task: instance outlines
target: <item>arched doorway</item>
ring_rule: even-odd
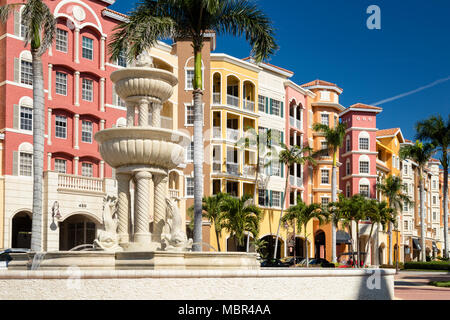
[[[246,252],[247,250],[247,241],[248,239],[246,234],[243,239],[243,241],[241,245],[239,245],[237,239],[234,237],[229,237],[227,240],[227,252]],[[255,247],[253,243],[253,238],[251,235],[250,237],[249,252],[255,252]]]
[[[260,239],[266,241],[267,243],[263,249],[261,249],[261,256],[264,258],[273,258],[273,255],[275,247],[276,236],[272,235],[267,235]],[[277,254],[276,256],[279,260],[281,257],[281,252],[283,252],[284,248],[283,243],[284,245],[284,241],[279,236],[278,241]]]
[[[24,248],[31,249],[31,240],[32,220],[30,212],[23,211],[18,213],[14,216],[12,220],[11,247],[14,248]]]
[[[59,247],[60,251],[67,251],[77,246],[84,244],[93,244],[95,239],[98,225],[93,219],[85,215],[81,214],[78,214],[71,216],[59,224],[60,228],[60,243]]]
[[[297,236],[296,235],[295,243],[295,247],[293,246],[289,246],[288,249],[288,256],[294,256],[294,249],[295,251],[295,256],[297,257],[301,257],[305,258],[305,242],[304,238]]]
[[[385,252],[385,244],[383,243],[379,246],[378,255],[379,265],[381,265],[385,264],[385,258],[384,260]]]
[[[324,231],[322,230],[318,230],[315,235],[314,239],[315,243],[315,258],[319,258],[326,259],[326,236]]]

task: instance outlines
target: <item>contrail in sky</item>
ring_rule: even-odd
[[[392,101],[408,96],[424,90],[435,86],[439,84],[450,80],[450,76],[448,76],[448,77],[437,80],[431,83],[413,90],[395,96],[390,98],[388,98],[372,104],[373,105],[375,106],[383,104]]]

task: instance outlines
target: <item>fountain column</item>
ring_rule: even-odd
[[[149,103],[148,99],[141,99],[139,102],[138,108],[139,112],[139,126],[141,127],[148,126],[149,122]]]
[[[162,103],[158,102],[154,102],[153,105],[152,110],[152,126],[155,127],[160,128],[161,126],[161,117]]]
[[[130,185],[131,175],[123,173],[117,173],[116,178],[118,182],[118,200],[117,204],[118,220],[118,224],[119,244],[128,243],[130,239],[129,238],[129,227],[130,205]]]
[[[135,174],[136,184],[136,202],[134,221],[134,241],[140,245],[149,246],[151,239],[151,235],[149,231],[149,188],[150,184],[149,182],[152,178],[152,174],[147,171],[139,171]]]
[[[168,194],[168,176],[164,174],[154,175],[155,192],[154,195],[154,210],[153,233],[153,241],[157,242],[161,242],[161,236],[163,228],[165,224],[166,211],[167,207],[166,199]]]
[[[135,124],[135,104],[133,103],[128,103],[127,101],[127,127],[133,127]]]

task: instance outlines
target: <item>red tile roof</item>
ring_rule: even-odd
[[[324,86],[328,86],[335,87],[341,90],[343,90],[343,89],[339,87],[335,84],[330,82],[318,79],[315,80],[310,82],[309,82],[305,84],[301,85],[301,87],[305,87],[320,86],[318,85]]]
[[[378,130],[376,134],[376,137],[391,136],[395,135],[400,129],[401,128],[390,128],[392,129],[388,129]]]
[[[379,110],[383,110],[382,108],[374,106],[372,106],[360,103],[356,103],[358,104],[355,104],[349,107],[349,108],[353,108],[368,109]]]

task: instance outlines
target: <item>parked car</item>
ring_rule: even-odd
[[[11,248],[7,249],[1,249],[0,252],[0,269],[7,269],[8,265],[8,264],[12,259],[10,255],[12,253],[26,253],[30,252],[30,249],[18,248]]]
[[[289,267],[289,265],[285,262],[284,262],[279,259],[266,259],[261,263],[261,267]]]
[[[280,260],[284,263],[285,263],[289,266],[297,265],[301,263],[301,262],[306,259],[302,257],[296,257],[295,260],[295,264],[294,261],[294,257],[290,257],[286,258]]]
[[[309,259],[309,261],[308,265],[310,266],[317,267],[329,268],[333,268],[336,266],[332,263],[331,263],[325,259],[319,258],[311,258],[313,259]],[[301,261],[300,265],[305,267],[307,262],[305,258],[304,260]]]
[[[342,261],[345,260],[341,258],[347,258],[345,262],[340,262],[343,264],[338,267],[340,268],[353,268],[357,264],[357,260],[355,261],[354,262],[353,257],[357,258],[358,255],[357,252],[349,252],[345,253],[339,254],[338,261]],[[362,260],[360,263],[360,267],[363,267],[365,254],[367,254],[364,252],[360,252],[361,260]]]

